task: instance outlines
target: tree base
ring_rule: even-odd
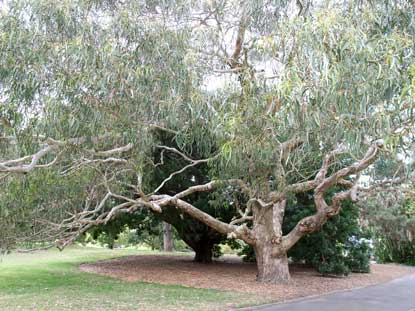
[[[212,251],[212,247],[208,245],[204,246],[206,247],[201,247],[195,250],[195,256],[193,261],[195,262],[207,264],[212,262],[213,253]]]
[[[290,276],[288,264],[288,259],[286,253],[276,257],[272,255],[272,248],[260,247],[256,246],[255,249],[258,269],[257,280],[259,282],[277,284],[288,282],[290,280]]]

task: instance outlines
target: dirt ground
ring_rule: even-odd
[[[87,272],[96,273],[113,277],[128,281],[141,281],[165,284],[174,284],[199,288],[206,288],[244,292],[259,295],[265,298],[281,301],[312,295],[316,295],[339,290],[361,287],[383,282],[405,275],[415,273],[415,269],[393,264],[373,264],[371,268],[372,272],[368,274],[354,273],[345,278],[332,278],[322,277],[313,269],[296,266],[290,266],[291,278],[290,282],[280,285],[260,284],[255,281],[256,273],[256,268],[255,264],[241,262],[238,258],[226,257],[211,264],[201,264],[192,262],[192,257],[186,256],[141,255],[81,265],[80,270]]]

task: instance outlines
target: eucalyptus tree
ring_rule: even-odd
[[[360,174],[375,162],[380,153],[397,153],[412,142],[415,76],[414,57],[415,11],[412,2],[403,0],[369,1],[323,1],[319,2],[278,0],[156,1],[75,1],[26,0],[4,2],[0,21],[0,84],[2,127],[2,152],[0,170],[5,188],[13,174],[58,170],[63,177],[86,169],[93,172],[93,185],[85,188],[85,204],[54,229],[62,247],[93,225],[106,223],[119,213],[147,209],[156,212],[175,209],[230,237],[243,240],[255,248],[258,266],[258,280],[264,282],[281,282],[289,279],[287,252],[302,236],[317,230],[340,210],[342,200],[358,199]],[[226,198],[234,194],[233,202],[240,211],[230,223],[206,213],[187,201],[192,194],[216,191]],[[281,229],[286,201],[289,196],[312,190],[316,213],[303,219],[287,234],[283,235]],[[192,177],[193,185],[174,193],[166,192],[165,187],[175,176],[199,165],[209,165],[209,182],[203,183]],[[154,158],[154,150],[180,156],[187,163],[169,175],[155,187],[151,182],[153,168],[163,166],[163,160]],[[170,133],[179,149],[162,144],[154,130]],[[327,192],[339,185],[347,188],[327,199]]]

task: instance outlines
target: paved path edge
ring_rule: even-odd
[[[247,307],[235,308],[229,309],[229,311],[254,311],[276,306],[283,304],[299,302],[310,299],[326,296],[339,293],[352,291],[361,289],[373,287],[379,285],[388,283],[397,280],[406,278],[415,275],[415,267],[405,266],[406,267],[413,269],[413,272],[409,274],[382,282],[377,283],[365,286],[356,287],[348,289],[335,290],[321,294],[311,295],[297,298],[269,303],[265,304],[248,306]]]

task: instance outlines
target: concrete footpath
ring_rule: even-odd
[[[350,290],[329,294],[296,300],[291,302],[272,304],[254,307],[249,310],[262,311],[357,311],[415,311],[415,274],[407,276],[390,281],[386,283],[371,286],[364,288]]]

